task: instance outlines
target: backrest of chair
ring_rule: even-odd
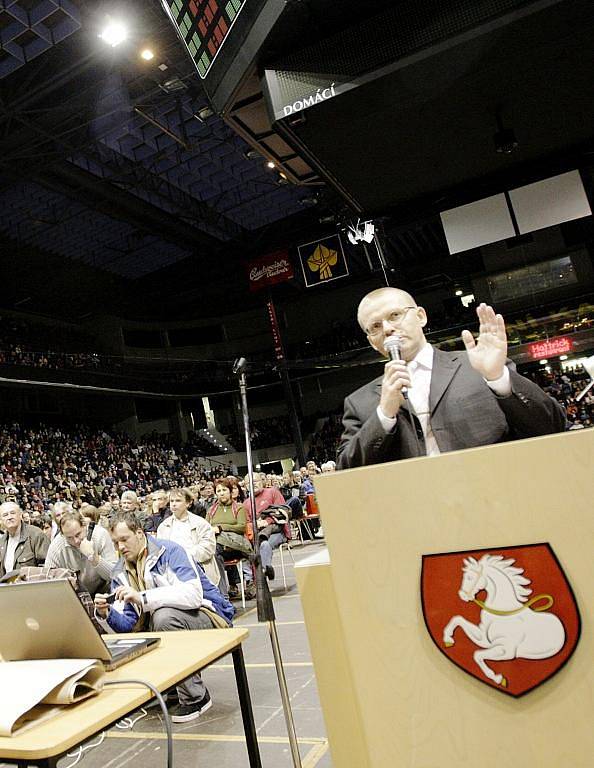
[[[309,516],[319,516],[319,510],[317,502],[314,494],[306,494],[306,505],[305,503],[306,510],[306,514]]]

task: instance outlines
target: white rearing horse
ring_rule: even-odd
[[[539,595],[527,600],[532,591],[526,587],[532,582],[523,575],[525,569],[514,567],[515,559],[506,559],[502,556],[485,554],[479,561],[471,557],[464,559],[463,578],[458,595],[465,602],[473,601],[481,607],[480,622],[478,626],[459,615],[453,616],[444,629],[443,641],[447,648],[454,644],[454,632],[459,626],[472,642],[482,649],[474,652],[473,658],[485,675],[499,685],[508,686],[504,675],[496,674],[484,661],[495,660],[500,661],[521,658],[537,660],[554,656],[565,644],[565,630],[559,618],[551,613],[543,613],[554,604],[550,595]],[[484,589],[487,595],[484,603],[475,596]],[[544,599],[546,604],[534,608],[530,607]]]

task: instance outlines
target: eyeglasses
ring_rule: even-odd
[[[393,311],[382,320],[372,323],[366,330],[367,335],[372,337],[380,335],[383,331],[383,324],[386,320],[392,327],[400,327],[408,311],[412,309],[417,309],[417,306],[409,306]]]

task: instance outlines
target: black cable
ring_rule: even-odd
[[[152,684],[142,680],[134,679],[127,680],[107,681],[103,685],[110,686],[129,684],[134,684],[147,687],[154,695],[158,701],[162,711],[165,723],[165,727],[167,734],[167,768],[173,768],[173,739],[171,721],[165,702],[161,694]]]

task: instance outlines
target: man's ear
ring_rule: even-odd
[[[419,319],[421,327],[425,327],[426,326],[428,321],[426,312],[424,308],[422,307],[418,307],[416,311],[417,312],[417,316]]]

